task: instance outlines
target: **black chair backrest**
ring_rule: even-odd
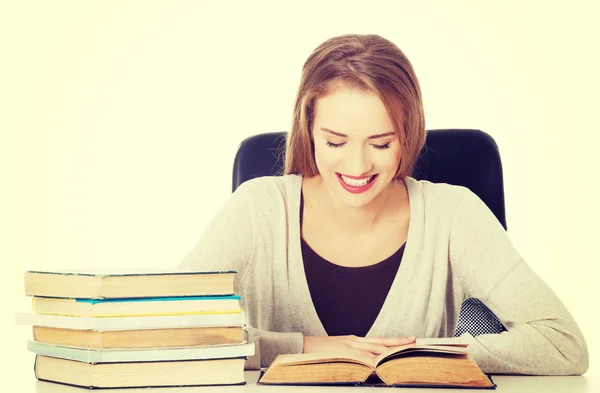
[[[416,180],[426,180],[436,183],[445,183],[467,187],[481,198],[494,214],[506,230],[505,208],[502,166],[498,146],[492,137],[483,131],[467,129],[428,130],[425,145],[420,154],[412,175]],[[273,132],[250,136],[242,142],[234,159],[233,176],[233,192],[242,183],[252,178],[283,174],[285,152],[286,132]]]
[[[497,145],[492,137],[480,130],[448,129],[428,131],[425,145],[420,154],[412,175],[416,180],[428,180],[435,183],[445,183],[467,187],[481,198],[495,215],[500,223],[506,228],[502,165]],[[286,132],[274,132],[251,136],[242,142],[234,159],[233,176],[233,192],[242,183],[252,178],[283,174],[286,136]],[[467,332],[474,336],[482,334],[496,334],[507,330],[493,312],[479,299],[469,298],[462,303],[454,336],[459,336]]]

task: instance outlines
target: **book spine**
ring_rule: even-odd
[[[38,371],[38,356],[40,356],[36,354],[34,362],[34,374],[37,380],[38,378],[39,380]]]

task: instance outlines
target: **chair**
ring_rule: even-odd
[[[505,229],[507,229],[505,210],[502,165],[497,145],[492,137],[480,130],[463,129],[428,130],[425,145],[420,154],[412,175],[415,179],[464,186],[468,188],[482,199]],[[252,136],[243,140],[234,158],[232,191],[236,191],[237,186],[250,179],[263,176],[282,175],[284,167],[286,132],[272,132]],[[462,304],[455,336],[468,332],[474,336],[489,333],[499,333],[506,330],[496,316],[479,299],[469,298]]]

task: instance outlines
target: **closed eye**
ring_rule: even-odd
[[[336,148],[340,147],[346,144],[346,142],[337,143],[329,142],[331,141],[326,141],[327,146],[331,147]],[[389,142],[383,145],[372,144],[373,147],[380,150],[387,149],[390,147],[391,142]]]
[[[335,148],[343,146],[345,143],[346,142],[338,143],[333,143],[329,141],[326,142],[327,146]]]
[[[389,142],[383,145],[379,145],[373,144],[371,145],[377,149],[388,149],[390,146],[391,142]]]

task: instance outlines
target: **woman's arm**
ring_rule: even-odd
[[[237,189],[213,218],[196,244],[180,263],[178,268],[185,270],[217,271],[226,270],[234,270],[238,272],[233,283],[237,294],[241,292],[247,271],[251,263],[255,245],[254,215],[253,211],[254,207],[252,191],[252,187],[248,187],[246,182]]]
[[[239,186],[230,198],[211,221],[198,242],[178,266],[179,269],[187,270],[210,271],[233,270],[238,272],[234,280],[234,288],[236,293],[242,295],[241,304],[245,304],[244,295],[248,296],[254,288],[246,288],[246,279],[253,263],[271,263],[271,261],[253,261],[255,245],[256,227],[255,221],[257,205],[257,201],[264,197],[264,190],[259,182],[249,181]],[[247,325],[245,329],[246,341],[255,343],[255,355],[249,358],[245,365],[246,369],[259,369],[261,364],[269,364],[278,353],[302,353],[303,337],[302,333],[278,332],[264,331]]]
[[[568,311],[554,292],[522,259],[511,243],[506,232],[486,205],[472,191],[466,190],[457,207],[450,237],[450,257],[453,268],[468,296],[481,299],[498,317],[509,330],[500,334],[487,334],[474,337],[467,333],[459,337],[460,341],[469,343],[470,353],[485,372],[545,375],[579,375],[586,372],[589,360],[587,346],[581,331]]]
[[[264,183],[258,178],[241,185],[213,219],[198,242],[178,267],[185,270],[234,270],[238,272],[234,281],[235,292],[242,295],[241,305],[245,308],[244,295],[252,296],[253,291],[259,291],[254,279],[248,279],[249,272],[255,263],[272,263],[272,261],[260,261],[254,259],[254,252],[257,242],[257,230],[260,226],[255,222],[257,215],[263,214],[266,209],[260,208],[271,203],[268,190],[269,184]],[[415,338],[366,338],[350,336],[323,337],[305,336],[299,332],[277,332],[259,329],[247,325],[245,332],[247,341],[255,344],[255,355],[249,358],[245,365],[245,369],[258,369],[269,366],[278,354],[313,352],[327,350],[344,351],[365,355],[372,354],[377,355],[387,349],[387,345],[400,345],[413,342]],[[261,310],[253,310],[260,317]],[[264,313],[271,313],[271,310],[263,310]],[[265,280],[266,286],[270,280]]]

